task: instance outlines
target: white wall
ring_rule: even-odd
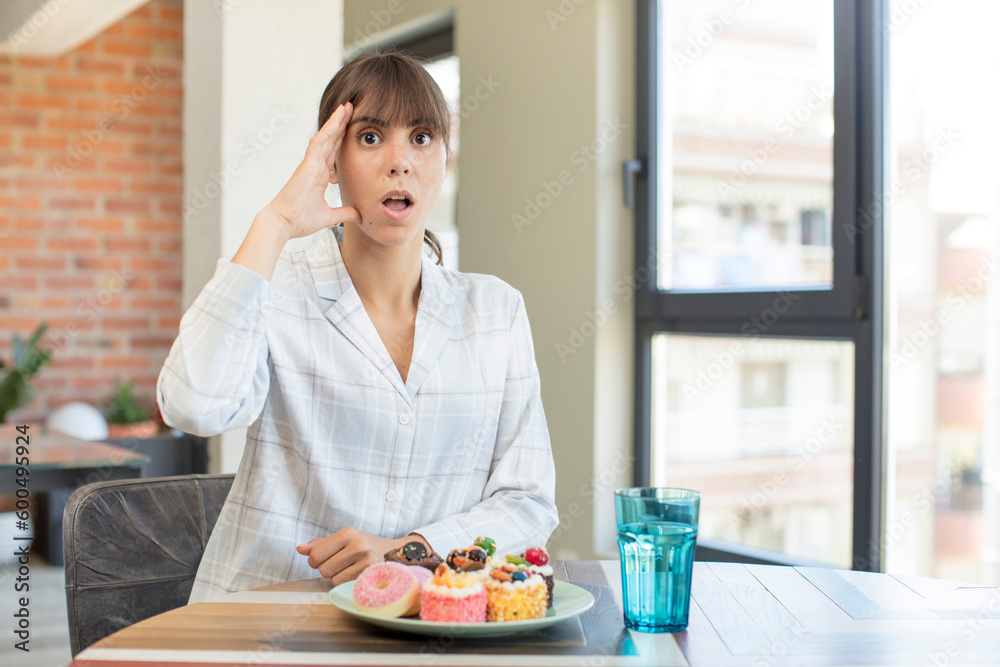
[[[611,0],[568,0],[562,3],[531,0],[449,2],[445,0],[345,0],[345,44],[364,36],[399,32],[451,8],[466,112],[460,127],[458,220],[461,270],[498,275],[524,293],[542,380],[542,391],[557,467],[557,500],[563,520],[550,545],[556,558],[589,558],[616,554],[612,494],[619,485],[630,485],[632,426],[632,295],[626,287],[632,275],[632,212],[622,206],[621,163],[634,154],[634,3]],[[536,218],[518,228],[511,215],[535,215],[525,198],[540,204]],[[594,143],[593,157],[582,151]],[[568,184],[558,185],[560,172]]]
[[[319,99],[326,85],[342,64],[342,0],[297,0],[293,3],[279,3],[266,0],[218,0],[218,2],[185,2],[184,125],[184,200],[185,206],[183,307],[185,311],[213,274],[219,257],[233,257],[255,216],[282,187],[302,159],[309,139],[316,130]],[[245,442],[245,428],[224,434],[211,440],[209,470],[215,472],[236,472]]]

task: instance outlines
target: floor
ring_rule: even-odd
[[[29,592],[16,592],[18,572],[16,563],[0,563],[0,618],[4,619],[0,629],[3,639],[0,645],[0,664],[22,667],[64,667],[72,661],[67,620],[64,569],[50,565],[32,552],[29,564]],[[15,642],[21,641],[12,635],[15,628],[13,615],[18,609],[18,598],[27,596],[30,627],[29,652],[25,653],[14,648]]]

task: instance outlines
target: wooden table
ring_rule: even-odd
[[[582,586],[593,593],[597,603],[585,614],[538,632],[495,639],[428,638],[388,632],[348,616],[327,602],[328,582],[319,578],[236,593],[216,602],[202,602],[162,614],[119,631],[79,653],[72,667],[121,667],[125,664],[153,663],[189,666],[251,664],[294,665],[321,664],[414,665],[515,665],[519,667],[585,665],[589,667],[679,665],[946,665],[1000,664],[1000,589],[940,580],[824,569],[696,562],[689,629],[677,634],[647,634],[625,630],[622,622],[618,561],[555,562],[556,578]]]
[[[35,547],[51,565],[63,565],[62,532],[62,512],[67,500],[75,488],[84,484],[101,481],[140,478],[143,467],[151,461],[150,457],[127,448],[103,442],[83,440],[34,424],[28,431],[29,463],[28,488],[33,496],[38,494],[41,502],[37,505]],[[0,473],[12,484],[6,488],[13,490],[12,482],[17,469],[16,444],[24,444],[15,440],[18,433],[11,428],[6,442],[0,443]]]
[[[79,486],[91,482],[137,478],[141,475],[141,467],[150,462],[150,457],[127,448],[103,442],[83,440],[41,427],[32,427],[28,432],[29,462],[29,488],[34,493]],[[15,434],[12,428],[8,442],[0,443],[0,472],[6,475],[16,470]]]

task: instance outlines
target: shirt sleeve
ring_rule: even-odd
[[[209,436],[252,424],[260,414],[269,389],[268,348],[264,326],[270,307],[270,282],[252,270],[224,259],[219,259],[215,273],[180,321],[179,331],[157,380],[157,401],[166,424],[197,436]]]
[[[517,293],[517,303],[511,327],[507,371],[492,466],[483,495],[483,500],[468,511],[410,531],[423,536],[440,554],[471,545],[477,536],[492,536],[500,553],[519,553],[528,547],[544,545],[559,522],[555,502],[555,469],[547,425],[540,396],[540,382],[529,325],[520,293]]]

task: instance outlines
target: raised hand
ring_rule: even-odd
[[[338,107],[321,129],[310,141],[304,158],[289,180],[270,204],[257,214],[244,241],[231,261],[247,267],[270,281],[282,250],[289,239],[307,236],[335,224],[362,221],[357,210],[351,207],[332,208],[326,202],[324,196],[327,186],[331,181],[331,173],[353,111],[352,105],[348,103]]]
[[[360,215],[354,208],[348,207],[331,208],[326,202],[324,196],[327,186],[330,182],[331,173],[353,112],[353,106],[349,102],[338,107],[322,127],[310,140],[304,158],[289,180],[265,210],[287,226],[288,239],[308,236],[322,229],[341,223],[361,221]]]

